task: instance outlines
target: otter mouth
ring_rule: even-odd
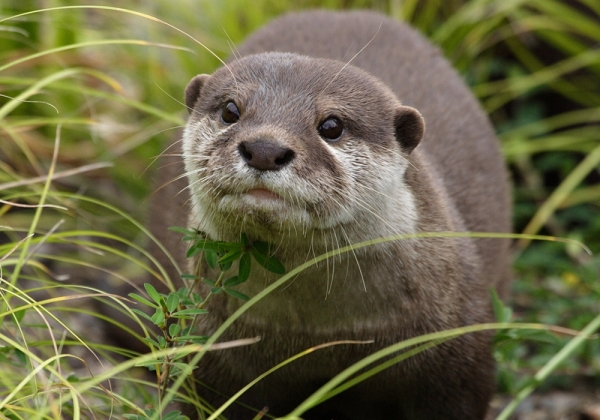
[[[219,226],[221,230],[238,232],[242,229],[248,234],[266,240],[273,240],[272,235],[277,234],[286,227],[302,225],[307,225],[311,219],[305,208],[300,208],[284,198],[281,194],[263,186],[256,185],[247,189],[222,195],[216,202],[215,212],[211,214],[212,222]]]
[[[223,230],[232,230],[238,232],[242,228],[249,234],[254,234],[265,239],[276,232],[300,226],[312,226],[315,222],[315,216],[311,214],[313,204],[302,195],[302,190],[293,185],[279,185],[275,182],[266,182],[262,180],[249,180],[241,177],[237,179],[226,179],[227,183],[223,183],[213,188],[207,188],[206,194],[202,195],[205,203],[211,205],[206,210],[208,224],[213,224]]]
[[[220,211],[237,213],[241,212],[245,215],[256,214],[256,212],[265,212],[265,214],[279,213],[283,211],[290,211],[289,203],[278,193],[269,188],[267,188],[262,185],[254,185],[236,192],[229,191],[222,195],[218,202]]]
[[[252,188],[246,192],[247,195],[259,201],[274,201],[281,200],[281,197],[277,194],[265,188]]]

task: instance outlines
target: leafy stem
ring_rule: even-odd
[[[250,242],[246,234],[242,234],[238,242],[212,241],[201,231],[176,227],[169,228],[183,235],[182,241],[190,243],[186,254],[187,258],[193,258],[197,260],[193,267],[193,274],[182,274],[182,279],[188,284],[178,290],[165,294],[158,291],[150,284],[144,284],[149,299],[134,293],[128,296],[155,311],[152,315],[137,309],[132,309],[136,314],[149,321],[160,329],[160,333],[153,337],[145,337],[146,342],[151,346],[162,350],[170,348],[174,349],[190,344],[205,344],[208,338],[195,332],[202,316],[207,314],[207,302],[218,295],[227,296],[247,302],[250,298],[235,288],[249,279],[253,260],[270,272],[278,274],[285,274],[285,268],[271,253],[272,246],[265,242]],[[169,382],[181,373],[184,363],[179,360],[184,357],[175,351],[164,357],[144,363],[148,368],[157,370],[158,383],[160,389],[159,398],[165,393]],[[201,282],[208,286],[208,291],[204,297],[200,293]],[[237,261],[237,273],[230,277],[226,276]],[[218,271],[216,280],[204,277],[207,273]]]

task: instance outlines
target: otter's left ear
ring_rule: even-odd
[[[189,113],[193,111],[195,103],[198,101],[202,88],[208,80],[210,76],[206,74],[202,74],[194,77],[188,84],[185,90],[185,103]]]
[[[403,149],[406,153],[410,153],[418,145],[422,138],[425,128],[425,123],[423,118],[417,110],[413,108],[405,106],[401,106],[396,110],[394,118],[395,135],[397,140],[401,145]]]

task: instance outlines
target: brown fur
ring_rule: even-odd
[[[189,223],[173,215],[190,216],[190,222],[212,230],[213,239],[236,240],[242,230],[253,240],[266,240],[278,246],[277,255],[289,269],[311,257],[335,247],[400,232],[409,225],[410,206],[395,195],[374,191],[373,185],[400,188],[414,199],[417,231],[467,231],[506,232],[510,230],[507,176],[492,128],[471,93],[437,50],[410,28],[373,12],[310,12],[282,17],[250,37],[238,50],[243,58],[209,76],[196,77],[186,89],[186,103],[192,111],[184,139],[188,168],[204,168],[199,181],[187,190],[183,179],[161,190],[150,219],[154,233],[165,238],[166,227]],[[249,390],[240,400],[259,409],[269,405],[271,414],[283,416],[340,370],[381,348],[418,335],[491,320],[488,286],[504,291],[509,280],[508,242],[490,239],[429,238],[398,241],[356,251],[304,271],[285,288],[270,295],[233,324],[223,339],[262,336],[262,341],[253,346],[210,353],[202,360],[197,378],[229,396],[275,364],[312,346],[336,340],[375,340],[371,345],[345,345],[319,351],[279,370]],[[488,333],[460,337],[396,365],[312,410],[305,419],[483,419],[493,387],[493,367]],[[237,150],[241,142],[261,141],[293,150],[295,158],[281,171],[238,171],[240,156]],[[239,175],[250,173],[256,183],[268,182],[288,206],[277,212],[251,204],[228,213],[218,209],[221,198],[245,193]],[[222,129],[218,114],[225,101],[235,99],[243,117],[226,131],[215,132],[214,138],[199,140],[209,119]],[[214,299],[201,331],[209,334],[242,303],[235,300]],[[332,112],[340,114],[346,124],[344,136],[336,143],[327,143],[317,134],[317,125]],[[253,295],[276,277],[259,270],[239,290]],[[252,418],[251,412],[236,405],[225,413],[229,419]],[[177,164],[161,169],[163,180],[173,179],[182,173]],[[340,62],[283,54],[248,55],[269,51],[293,52]],[[205,188],[203,196],[185,204],[194,188]],[[343,65],[377,33],[373,41],[347,67]],[[306,220],[289,210],[301,202]],[[418,109],[428,125],[421,141],[423,123],[418,113],[405,105]],[[206,397],[215,404],[222,401],[218,396]],[[175,255],[183,267],[183,251]],[[332,226],[316,226],[333,219]]]

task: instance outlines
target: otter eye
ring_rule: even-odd
[[[318,128],[318,131],[321,137],[331,141],[335,141],[339,139],[342,135],[344,131],[343,125],[341,121],[336,117],[330,117],[323,121]]]
[[[221,114],[221,118],[224,123],[228,124],[232,124],[238,121],[240,117],[240,112],[238,108],[233,101],[228,101],[222,109]]]

